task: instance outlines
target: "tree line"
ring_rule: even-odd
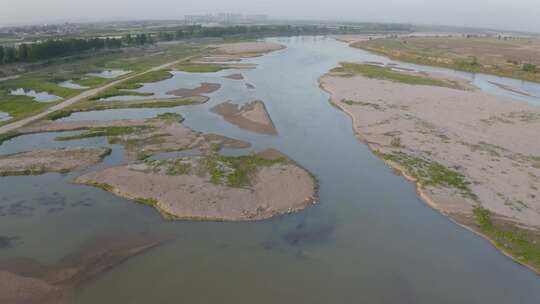
[[[133,35],[129,34],[121,38],[97,38],[83,39],[79,38],[57,39],[53,39],[45,41],[32,43],[23,43],[13,46],[0,46],[0,64],[7,64],[21,62],[33,62],[51,59],[53,58],[74,55],[89,51],[98,51],[108,49],[117,49],[124,46],[141,45],[152,43],[147,34],[141,34]]]
[[[135,34],[127,34],[120,38],[90,38],[86,39],[80,38],[53,39],[40,42],[24,43],[13,46],[0,46],[0,65],[21,62],[35,62],[60,57],[74,55],[81,53],[106,49],[115,49],[128,46],[140,46],[153,43],[157,41],[168,41],[210,37],[217,38],[235,36],[252,37],[275,36],[314,35],[320,35],[344,33],[353,33],[371,31],[410,31],[410,25],[361,24],[335,27],[330,27],[322,25],[261,25],[216,27],[208,27],[199,25],[181,26],[174,28],[163,28],[152,32]]]

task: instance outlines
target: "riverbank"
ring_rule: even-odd
[[[353,47],[384,55],[392,59],[419,64],[443,67],[458,70],[488,74],[536,82],[540,82],[540,73],[539,64],[540,52],[538,52],[540,41],[536,39],[527,39],[523,38],[515,39],[477,38],[447,37],[401,37],[399,38],[389,38],[365,39],[359,38],[346,40]]]
[[[319,79],[321,87],[330,94],[331,103],[352,117],[354,130],[360,139],[368,144],[371,150],[388,164],[416,183],[421,198],[430,205],[455,221],[491,239],[496,246],[519,262],[539,271],[540,267],[540,249],[537,243],[540,219],[540,205],[538,201],[540,185],[540,142],[530,142],[536,136],[534,130],[540,129],[540,111],[536,107],[476,91],[467,91],[435,86],[414,85],[369,78],[358,75],[344,77],[339,73],[329,73]],[[487,221],[481,222],[482,216],[487,214]]]

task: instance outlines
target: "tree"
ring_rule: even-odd
[[[29,53],[28,49],[28,45],[23,43],[24,44],[20,44],[18,48],[17,60],[21,62],[27,62],[28,60]]]
[[[0,45],[0,65],[3,64],[4,60],[4,47]]]
[[[525,63],[527,64],[523,64],[522,70],[528,72],[532,73],[536,73],[537,71],[537,66],[533,64],[529,63]]]
[[[16,56],[15,48],[13,47],[7,47],[5,51],[4,60],[5,63],[11,63],[15,62]]]

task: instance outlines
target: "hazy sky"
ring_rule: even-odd
[[[97,20],[150,18],[155,19],[181,19],[185,14],[200,13],[232,12],[243,13],[261,13],[276,17],[289,18],[364,21],[373,21],[474,26],[481,26],[533,31],[540,32],[540,0],[145,0],[0,0],[0,24],[44,22],[48,21],[81,20],[93,21]]]

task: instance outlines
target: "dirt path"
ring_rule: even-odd
[[[56,111],[61,110],[75,103],[98,94],[99,93],[109,88],[128,80],[139,76],[148,73],[167,68],[176,64],[183,61],[188,60],[194,57],[194,56],[186,58],[173,61],[150,69],[140,73],[134,74],[125,78],[112,82],[103,86],[85,91],[78,95],[68,99],[56,105],[51,107],[40,113],[35,115],[0,127],[0,134],[6,133],[17,129],[37,120],[41,119],[52,113]]]

